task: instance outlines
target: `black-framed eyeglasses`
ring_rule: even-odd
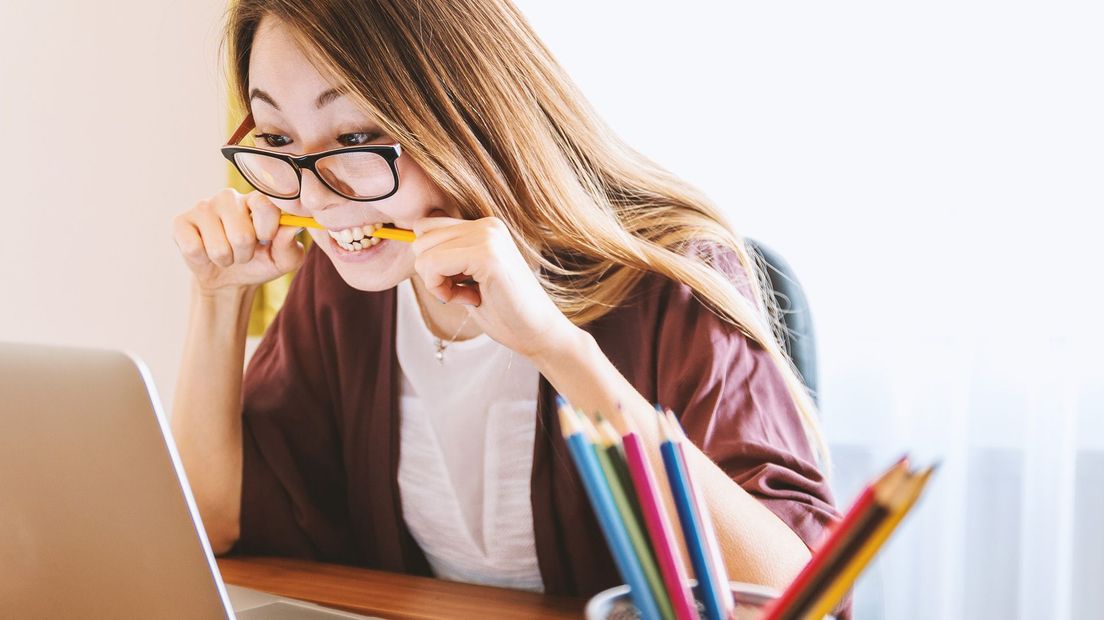
[[[401,154],[401,145],[372,145],[347,147],[297,156],[238,144],[255,125],[251,114],[246,117],[225,146],[220,149],[222,153],[254,188],[271,197],[279,199],[296,199],[301,195],[302,169],[310,170],[326,187],[345,198],[363,202],[381,200],[393,195],[398,189],[398,174],[395,162]]]

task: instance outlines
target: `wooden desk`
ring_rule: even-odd
[[[585,600],[490,587],[457,583],[346,566],[280,558],[258,557],[224,557],[216,560],[226,583],[251,588],[363,614],[402,619],[447,618],[490,618],[581,619]]]

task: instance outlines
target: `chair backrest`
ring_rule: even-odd
[[[811,313],[806,295],[790,265],[777,253],[760,242],[750,239],[746,239],[749,249],[759,255],[762,259],[778,305],[785,330],[784,346],[815,402],[819,404],[817,388],[818,376],[815,339]]]

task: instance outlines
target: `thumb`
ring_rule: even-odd
[[[291,226],[282,226],[277,231],[272,241],[270,251],[274,265],[283,273],[287,273],[299,267],[303,262],[305,255],[304,245],[296,239],[297,234],[304,228]]]

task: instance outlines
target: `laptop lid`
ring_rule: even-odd
[[[140,360],[118,352],[0,343],[0,618],[234,618],[189,486],[148,371]]]

